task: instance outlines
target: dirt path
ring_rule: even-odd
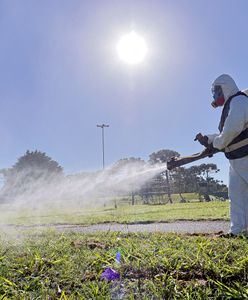
[[[84,225],[62,224],[55,224],[19,225],[0,225],[0,230],[3,229],[11,228],[19,230],[24,230],[37,229],[50,228],[55,229],[59,231],[64,231],[83,232],[87,233],[101,231],[110,231],[133,232],[160,232],[187,233],[216,233],[222,231],[225,233],[227,233],[229,229],[229,221],[175,221],[177,222],[165,223],[160,223],[138,224],[122,224],[112,223],[98,224],[86,226]]]
[[[88,226],[76,226],[60,225],[57,229],[61,230],[83,232],[110,231],[133,232],[163,232],[186,233],[213,233],[221,231],[228,232],[229,228],[229,222],[223,221],[179,221],[171,223],[161,223],[139,224],[99,224]]]

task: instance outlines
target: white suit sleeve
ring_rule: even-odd
[[[247,107],[248,109],[248,103],[247,99],[241,99],[239,96],[231,101],[229,113],[225,121],[224,126],[222,131],[219,135],[214,138],[213,142],[213,146],[219,150],[223,149],[236,137],[246,128],[248,120]]]

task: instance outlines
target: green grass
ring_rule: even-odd
[[[145,222],[170,222],[176,220],[229,220],[229,202],[212,201],[210,202],[199,202],[177,203],[162,205],[118,205],[116,210],[113,205],[104,207],[102,206],[87,209],[82,207],[76,208],[71,207],[67,208],[59,208],[36,210],[38,209],[27,209],[27,208],[15,211],[6,207],[0,207],[1,211],[4,212],[0,219],[0,224],[34,224],[43,223],[41,224],[56,223],[87,224],[92,224],[108,222],[128,223]]]
[[[247,240],[240,238],[230,239],[205,236],[190,236],[158,233],[148,234],[127,234],[106,232],[100,234],[58,233],[51,231],[32,232],[32,235],[17,235],[11,240],[2,235],[0,246],[0,299],[93,299],[208,299],[248,299],[248,249]],[[121,274],[120,280],[109,282],[100,279],[101,274],[107,267],[111,267]],[[121,262],[119,265],[115,260],[116,251],[121,251]]]

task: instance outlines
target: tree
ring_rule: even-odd
[[[188,171],[188,170],[183,167],[177,167],[171,172],[171,176],[173,180],[174,193],[178,193],[181,199],[181,202],[185,202],[187,201],[183,198],[182,193],[185,192],[186,188],[187,178],[189,172]]]
[[[199,175],[198,176],[198,183],[200,188],[199,193],[201,196],[202,194],[206,202],[207,201],[211,201],[211,199],[209,195],[210,193],[210,188],[211,182],[213,179],[213,177],[210,177],[211,172],[212,173],[216,173],[219,171],[216,164],[202,164],[197,167]]]
[[[165,163],[171,159],[173,157],[178,157],[181,155],[176,151],[167,149],[163,149],[149,155],[149,161],[151,164],[160,163]]]
[[[111,175],[117,177],[118,180],[115,180],[120,183],[118,184],[114,183],[116,184],[112,188],[112,190],[121,193],[121,191],[126,191],[130,192],[132,201],[132,205],[134,205],[135,197],[135,193],[137,193],[140,187],[140,178],[139,174],[144,169],[146,165],[145,161],[140,158],[131,157],[129,158],[124,158],[117,161],[112,167],[109,171]]]
[[[45,152],[35,151],[26,151],[26,153],[18,159],[18,161],[14,164],[12,168],[0,170],[3,175],[5,183],[4,184],[2,192],[6,195],[7,194],[12,196],[24,193],[30,192],[34,192],[38,188],[47,184],[52,184],[63,176],[63,169],[59,164],[44,153]]]
[[[131,168],[139,168],[144,166],[145,165],[145,161],[140,158],[131,157],[129,158],[124,158],[119,160],[112,166],[111,171],[112,173],[117,172],[122,169]]]
[[[192,166],[190,167],[185,169],[186,171],[186,172],[184,180],[185,186],[185,192],[187,193],[198,192],[199,190],[199,177],[198,179],[199,173],[199,167],[197,166]]]
[[[213,185],[213,182],[215,182],[214,178],[209,175],[215,173],[219,172],[219,169],[218,169],[216,164],[202,164],[198,166],[192,166],[189,168],[185,170],[187,170],[186,175],[184,179],[185,182],[186,192],[196,192],[200,194],[198,195],[203,195],[206,201],[210,201],[211,200],[209,194],[211,194]],[[216,183],[215,186],[216,188]]]
[[[166,149],[162,149],[149,155],[149,163],[153,164],[160,163],[165,163],[171,159],[173,157],[179,157],[180,155],[179,153],[173,150]],[[170,179],[170,175],[168,170],[166,170],[160,174],[163,176],[164,176],[167,187],[167,193],[170,203],[172,203],[171,192]]]
[[[45,152],[41,152],[37,150],[30,152],[28,149],[25,154],[25,155],[21,156],[18,160],[13,167],[13,171],[20,172],[27,169],[32,170],[39,170],[41,174],[42,170],[43,171],[47,173],[47,175],[61,174],[63,171],[62,167],[55,161],[51,158],[47,156]]]

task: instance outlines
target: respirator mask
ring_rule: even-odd
[[[222,87],[220,85],[216,85],[212,87],[212,93],[214,100],[211,104],[214,108],[218,107],[219,106],[223,106],[225,102],[224,93],[223,95]]]

